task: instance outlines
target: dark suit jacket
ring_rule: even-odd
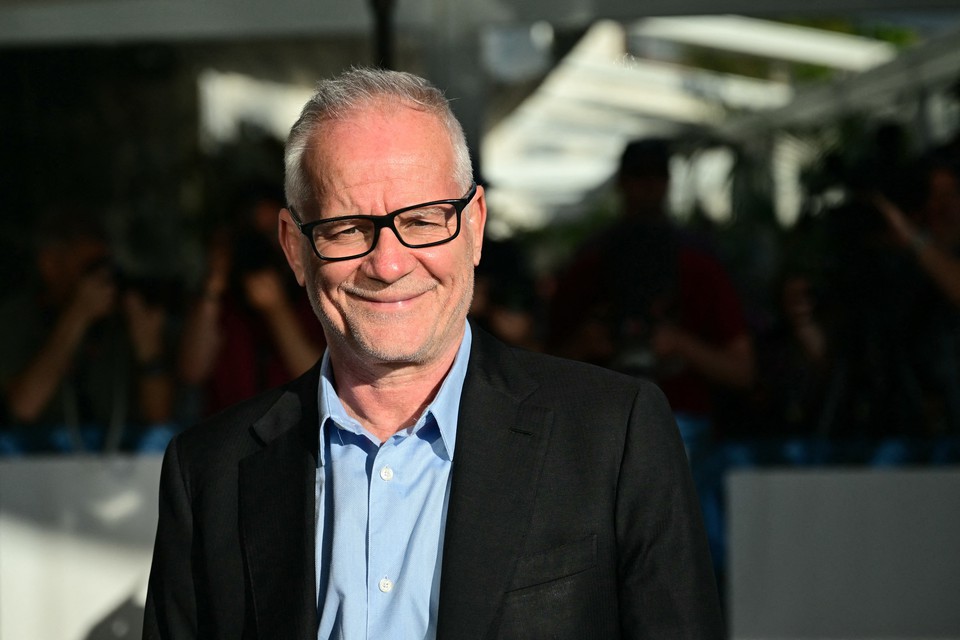
[[[654,385],[596,367],[508,348],[476,328],[461,404],[442,563],[438,629],[439,639],[498,638],[722,638],[723,634],[716,589],[697,502],[681,442],[666,401]],[[319,366],[296,381],[237,406],[173,439],[166,453],[161,479],[160,515],[145,617],[145,638],[315,640],[317,623],[314,558]]]

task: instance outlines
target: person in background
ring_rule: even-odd
[[[175,437],[167,450],[161,479],[159,520],[144,622],[145,639],[364,638],[722,638],[725,632],[690,470],[668,405],[653,383],[603,369],[507,346],[467,320],[486,219],[485,189],[474,182],[464,134],[442,94],[416,75],[359,68],[320,84],[291,131],[286,152],[286,208],[279,213],[279,236],[290,266],[309,297],[327,340],[325,355],[304,377],[245,402]]]
[[[886,223],[895,242],[912,256],[917,272],[914,320],[907,338],[899,342],[909,345],[917,395],[923,397],[919,403],[923,427],[919,429],[923,435],[960,434],[960,167],[960,158],[948,148],[929,154],[921,166],[918,204],[914,208],[907,204],[903,207],[883,195],[874,195],[873,204]],[[914,426],[908,433],[916,433],[918,428]]]
[[[657,138],[629,142],[622,155],[617,184],[623,200],[623,214],[618,221],[582,249],[559,279],[551,311],[550,349],[560,355],[584,360],[654,380],[664,390],[688,442],[702,437],[712,430],[713,389],[748,390],[754,382],[755,355],[738,294],[725,270],[701,242],[677,228],[669,218],[666,203],[669,185],[669,142]]]
[[[201,290],[188,314],[180,344],[179,371],[182,384],[199,392],[199,407],[193,412],[205,416],[295,378],[311,367],[320,356],[324,343],[311,309],[290,274],[276,236],[276,216],[283,204],[282,192],[268,187],[255,187],[240,197],[234,211],[240,222],[234,230],[222,229],[216,233],[209,249],[207,271]]]
[[[923,195],[918,214],[913,219],[889,199],[881,195],[876,196],[874,203],[901,245],[913,249],[918,264],[951,304],[960,309],[960,169],[960,158],[939,158],[934,154],[927,163],[922,187]]]
[[[814,433],[841,441],[885,440],[889,443],[875,463],[907,462],[913,454],[905,442],[960,430],[960,307],[956,304],[960,271],[956,244],[960,231],[960,200],[948,157],[940,150],[918,159],[907,154],[902,127],[883,123],[850,165],[834,157],[828,164],[830,181],[847,195],[844,201],[820,215],[816,232],[823,240],[818,256],[820,274],[815,296],[805,296],[802,289],[795,290],[796,312],[786,317],[797,320],[794,345],[802,347],[810,380],[822,385],[822,406],[815,412],[807,412]],[[777,380],[765,370],[764,386]],[[817,303],[814,310],[805,301]]]
[[[778,305],[772,324],[758,336],[758,377],[751,399],[751,417],[757,422],[756,432],[779,437],[811,437],[829,428],[831,404],[825,392],[832,372],[836,336],[832,334],[833,327],[822,306],[820,287],[811,272],[792,265],[777,279]]]
[[[166,341],[167,310],[125,279],[111,260],[109,246],[93,214],[76,204],[56,204],[40,217],[35,247],[37,281],[6,300],[0,308],[0,387],[3,393],[4,423],[21,426],[26,439],[41,449],[53,446],[48,439],[53,429],[66,429],[70,442],[58,446],[81,448],[92,446],[80,436],[80,428],[95,427],[97,445],[113,450],[134,436],[135,426],[166,423],[171,419],[174,387]]]
[[[513,240],[492,240],[488,238],[484,241],[485,258],[476,270],[474,291],[469,316],[476,324],[508,344],[534,350],[541,350],[540,340],[536,332],[535,296],[533,279],[529,271],[522,247]]]

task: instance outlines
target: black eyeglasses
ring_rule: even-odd
[[[346,260],[362,257],[374,251],[382,228],[390,228],[403,246],[411,248],[423,248],[443,244],[456,238],[461,229],[461,214],[476,194],[477,186],[474,182],[467,194],[459,199],[438,200],[409,206],[384,215],[357,215],[328,218],[304,223],[291,205],[287,207],[301,232],[311,240],[314,251],[320,259],[330,261]]]

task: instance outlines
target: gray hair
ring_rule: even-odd
[[[313,191],[311,178],[304,169],[303,157],[318,126],[327,121],[344,119],[361,109],[378,103],[391,104],[403,104],[435,115],[448,132],[454,153],[454,178],[465,192],[472,181],[472,165],[462,126],[454,115],[443,93],[423,78],[409,73],[371,68],[354,68],[335,77],[318,82],[315,93],[305,105],[297,122],[292,127],[285,147],[285,196],[288,204],[300,209],[312,198]]]

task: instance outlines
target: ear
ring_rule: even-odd
[[[479,264],[481,257],[487,211],[484,189],[482,186],[478,186],[476,195],[473,201],[468,207],[465,217],[465,223],[470,229],[469,239],[473,246],[473,257],[474,267]]]
[[[304,255],[304,251],[311,251],[306,245],[305,238],[294,221],[288,209],[282,208],[278,217],[278,238],[288,263],[300,286],[305,286],[305,261],[310,257]]]

